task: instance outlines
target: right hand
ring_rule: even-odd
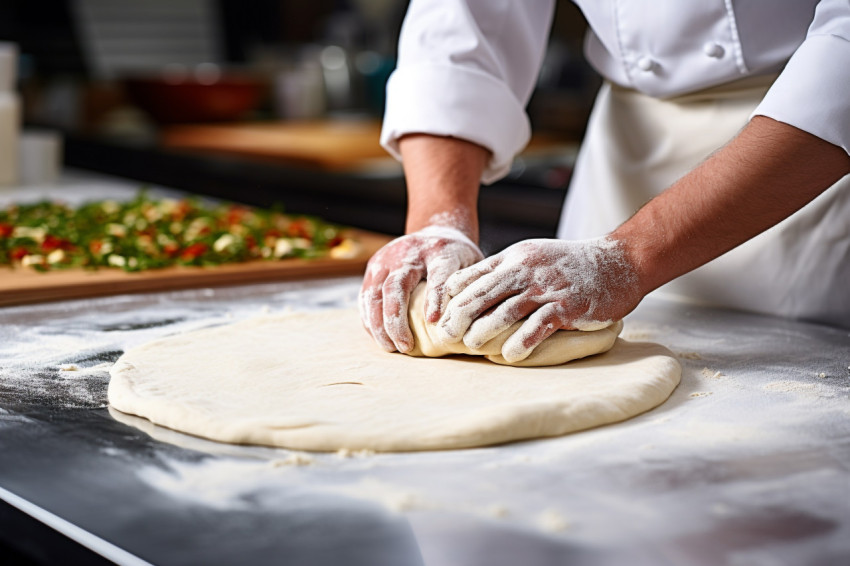
[[[470,348],[477,349],[518,322],[523,321],[521,325],[503,344],[500,354],[509,362],[518,362],[527,358],[537,346],[559,329],[592,331],[607,327],[633,310],[643,297],[637,269],[624,244],[610,237],[576,241],[545,239],[532,239],[517,243],[479,263],[453,274],[446,283],[447,294],[451,296],[436,331],[437,340],[446,344],[462,341]]]
[[[447,301],[445,283],[452,274],[483,259],[483,255],[477,246],[462,232],[453,228],[441,226],[429,226],[421,230],[395,239],[378,251],[369,261],[359,297],[359,305],[361,321],[374,340],[387,352],[398,351],[404,353],[414,348],[414,339],[408,323],[408,307],[411,293],[422,279],[427,280],[425,315],[426,322],[436,323],[440,318]]]

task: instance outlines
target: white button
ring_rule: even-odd
[[[725,52],[724,48],[720,45],[716,43],[712,42],[708,42],[703,45],[703,51],[706,56],[714,58],[722,58]]]
[[[637,66],[641,71],[648,72],[652,71],[655,67],[655,62],[650,58],[645,56],[641,58],[637,61]]]

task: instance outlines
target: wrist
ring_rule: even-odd
[[[461,139],[420,134],[411,134],[400,139],[399,146],[402,157],[408,194],[408,209],[406,231],[411,233],[433,225],[451,227],[464,233],[466,237],[475,243],[478,239],[477,201],[481,174],[490,153],[485,148]]]
[[[664,248],[655,235],[627,223],[619,227],[607,237],[614,242],[623,255],[623,261],[632,269],[634,285],[639,295],[644,296],[669,281],[665,277],[665,266],[662,259],[666,254],[658,252]]]
[[[428,237],[432,237],[449,240],[460,241],[478,250],[477,244],[463,231],[457,228],[451,226],[435,225],[430,225],[416,231],[417,234]]]
[[[465,206],[458,206],[442,210],[435,210],[430,207],[421,206],[417,207],[411,206],[408,215],[406,225],[406,233],[420,232],[426,229],[444,229],[461,235],[477,247],[478,235],[478,221],[476,211]]]

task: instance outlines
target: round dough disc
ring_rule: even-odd
[[[363,330],[356,310],[336,310],[270,316],[168,337],[127,351],[112,368],[108,394],[110,404],[120,411],[144,417],[157,424],[191,434],[224,442],[266,445],[307,450],[369,449],[379,451],[409,451],[472,447],[558,435],[627,419],[661,404],[679,383],[681,368],[670,352],[657,344],[628,342],[620,339],[609,352],[558,366],[527,368],[496,365],[478,356],[453,356],[442,358],[418,358],[380,351]]]

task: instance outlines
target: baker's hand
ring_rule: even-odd
[[[559,329],[595,330],[623,317],[636,307],[643,295],[638,288],[636,270],[629,260],[621,244],[609,238],[575,241],[539,239],[520,242],[485,260],[451,275],[445,287],[451,297],[437,328],[438,338],[448,343],[462,341],[472,348],[478,348],[519,320],[529,317],[503,345],[502,354],[509,363],[523,360],[546,338]]]
[[[408,306],[411,293],[421,280],[427,279],[426,302],[426,320],[433,323],[439,320],[447,300],[445,284],[450,275],[460,269],[471,265],[483,258],[481,251],[468,237],[458,230],[440,226],[429,226],[419,231],[397,238],[378,251],[369,261],[359,297],[360,314],[363,325],[377,343],[386,351],[409,352],[414,346],[414,339],[408,323]]]

